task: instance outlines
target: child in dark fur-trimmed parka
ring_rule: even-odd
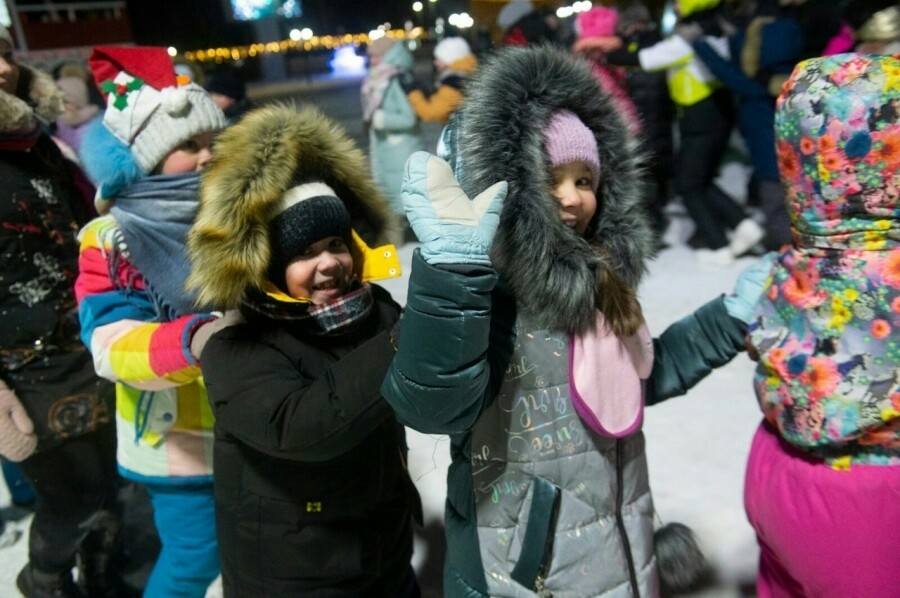
[[[551,47],[506,48],[496,54],[473,80],[449,137],[455,171],[441,159],[421,152],[408,162],[403,197],[410,223],[423,245],[414,252],[407,303],[396,356],[381,391],[404,423],[426,433],[449,433],[452,441],[445,523],[448,551],[444,576],[445,596],[658,596],[661,582],[669,590],[688,588],[702,577],[704,565],[687,528],[675,523],[655,531],[642,427],[643,407],[681,393],[742,350],[747,314],[762,285],[742,276],[741,294],[713,300],[654,339],[650,338],[635,292],[652,247],[649,223],[641,210],[639,162],[625,123],[584,62]],[[671,551],[681,541],[692,550]]]
[[[191,232],[192,285],[199,289],[200,302],[240,313],[246,321],[213,335],[202,352],[203,373],[215,417],[215,497],[224,591],[227,597],[351,596],[355,598],[416,598],[420,593],[411,565],[414,520],[421,522],[421,505],[406,467],[405,431],[378,390],[394,353],[392,336],[401,308],[376,281],[401,275],[396,248],[385,243],[397,229],[396,218],[368,171],[365,158],[344,131],[313,107],[271,106],[250,112],[217,139],[212,162],[201,184],[201,208]]]

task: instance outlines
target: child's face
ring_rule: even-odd
[[[344,239],[338,236],[331,236],[314,243],[289,263],[285,272],[286,287],[289,295],[296,299],[304,298],[319,306],[345,294],[353,277],[353,259],[348,246]]]
[[[13,57],[13,49],[7,41],[3,40],[0,43],[0,90],[1,90],[11,95],[15,95],[19,77],[19,68]]]
[[[173,174],[195,172],[202,171],[210,158],[210,148],[216,132],[208,131],[197,135],[189,139],[170,152],[161,162],[160,169],[160,174]]]
[[[553,168],[551,172],[552,180],[551,194],[557,201],[560,207],[559,216],[565,224],[571,227],[582,236],[585,232],[597,209],[596,197],[592,184],[591,171],[586,163],[578,161],[564,164]]]

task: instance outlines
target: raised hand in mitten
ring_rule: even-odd
[[[729,315],[749,325],[752,320],[756,305],[767,288],[766,284],[771,274],[773,265],[777,256],[777,252],[769,252],[753,264],[742,271],[735,285],[733,293],[724,298],[725,308]]]
[[[397,76],[398,82],[405,93],[408,94],[415,90],[419,90],[423,91],[423,86],[415,77],[411,72],[403,72]]]
[[[410,224],[421,244],[421,256],[430,264],[463,264],[490,265],[489,250],[499,223],[500,214],[507,191],[507,183],[503,181],[494,184],[473,199],[469,198],[461,188],[447,162],[426,152],[415,152],[407,162],[401,193],[405,211]]]
[[[20,462],[32,455],[36,449],[38,441],[34,431],[34,424],[14,392],[4,382],[0,380],[0,455],[13,462]]]

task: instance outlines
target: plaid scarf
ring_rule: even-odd
[[[271,294],[259,289],[250,290],[246,294],[243,305],[254,312],[272,319],[287,321],[293,326],[299,326],[305,332],[313,336],[325,336],[338,331],[344,332],[365,319],[373,312],[374,300],[370,286],[354,279],[345,295],[321,305],[316,305],[304,302],[288,302],[280,300]]]

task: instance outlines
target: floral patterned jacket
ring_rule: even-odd
[[[748,341],[760,357],[754,385],[766,418],[788,442],[840,468],[853,464],[900,465],[900,173],[900,56],[840,55],[808,60],[798,65],[779,98],[776,119],[777,154],[792,221],[794,244],[780,254],[772,272],[769,290],[758,306]]]

